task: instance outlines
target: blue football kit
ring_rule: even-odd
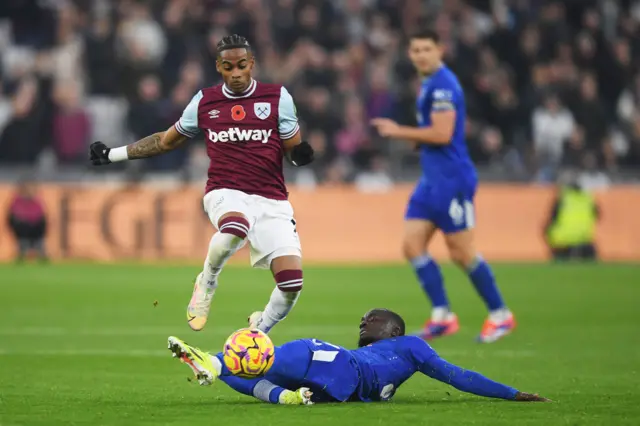
[[[390,400],[399,387],[415,373],[419,372],[463,391],[486,397],[514,399],[518,391],[511,387],[495,382],[478,373],[460,368],[442,359],[428,343],[416,336],[402,336],[382,340],[355,350],[350,350],[316,339],[304,339],[292,341],[276,347],[274,364],[262,378],[244,379],[232,375],[224,365],[222,354],[216,354],[222,365],[221,380],[238,392],[272,403],[278,403],[280,395],[284,390],[296,390],[303,387],[309,388],[313,393],[311,400],[315,403],[330,402],[359,401],[365,402]]]
[[[423,80],[417,100],[417,119],[419,127],[431,127],[431,112],[456,111],[454,132],[450,143],[445,145],[419,144],[422,175],[412,194],[406,210],[405,218],[431,221],[446,234],[474,227],[474,201],[478,180],[475,168],[469,156],[465,140],[465,130],[466,110],[464,94],[457,77],[443,64],[435,73]]]

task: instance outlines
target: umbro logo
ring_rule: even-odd
[[[216,109],[214,109],[208,112],[209,116],[209,118],[214,119],[219,117],[220,111]]]

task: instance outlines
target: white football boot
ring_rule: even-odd
[[[215,292],[216,286],[211,287],[202,282],[203,273],[201,272],[196,278],[191,299],[187,309],[187,318],[189,326],[195,331],[199,331],[203,329],[207,321],[213,297]]]
[[[258,329],[262,321],[262,311],[254,311],[248,318],[248,322],[250,330],[251,329]]]

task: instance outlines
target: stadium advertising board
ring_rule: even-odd
[[[202,188],[194,186],[166,190],[142,186],[117,188],[45,185],[38,189],[45,206],[49,225],[47,248],[52,258],[109,261],[126,259],[201,262],[213,229],[202,209]],[[355,263],[402,261],[400,246],[404,205],[411,190],[411,186],[398,186],[392,191],[379,194],[362,194],[350,188],[321,188],[312,192],[293,189],[291,194],[306,262]],[[545,187],[484,184],[478,192],[476,217],[479,249],[487,259],[495,261],[540,261],[548,258],[542,235],[542,229],[547,218],[553,197],[553,189]],[[608,260],[640,260],[640,218],[633,207],[640,205],[640,188],[619,187],[597,195],[602,211],[602,220],[598,228],[597,239],[602,258]],[[0,224],[0,262],[13,259],[15,246],[4,219]],[[13,191],[12,186],[0,186],[0,212],[6,213]],[[429,251],[435,256],[445,260],[446,252],[442,239],[438,237]]]

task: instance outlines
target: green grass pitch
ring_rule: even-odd
[[[165,343],[168,335],[176,335],[205,349],[218,350],[229,333],[244,325],[249,312],[263,307],[274,285],[268,272],[235,267],[224,270],[208,326],[200,334],[190,331],[184,317],[197,267],[122,265],[0,265],[0,425],[90,424],[95,425],[333,425],[471,424],[476,425],[640,425],[640,266],[620,265],[499,265],[494,268],[507,301],[516,314],[519,326],[514,334],[494,344],[481,346],[474,342],[486,312],[465,276],[450,265],[443,268],[452,302],[461,320],[461,333],[434,342],[433,346],[450,361],[526,391],[538,392],[556,401],[551,404],[527,404],[485,399],[463,393],[418,374],[401,387],[392,402],[372,404],[336,404],[305,407],[272,406],[233,392],[220,382],[207,389],[187,380],[191,370],[172,359]],[[371,307],[387,307],[401,312],[411,330],[419,327],[430,309],[408,266],[306,269],[304,294],[289,318],[274,329],[271,336],[276,344],[295,338],[317,337],[339,345],[353,346],[357,339],[357,325],[362,314]]]

